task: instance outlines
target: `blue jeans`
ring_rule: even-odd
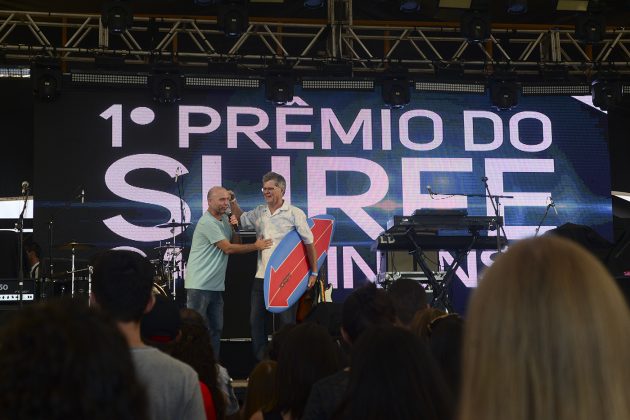
[[[220,348],[220,342],[223,326],[223,309],[224,305],[223,298],[223,292],[219,291],[213,291],[194,289],[187,289],[187,307],[200,313],[204,320],[211,336],[211,342],[217,362],[219,360]]]
[[[265,307],[264,294],[264,280],[260,278],[255,278],[252,284],[250,306],[250,322],[252,343],[254,356],[261,361],[264,357],[267,344],[267,336],[265,328],[265,322],[267,311]],[[297,305],[294,305],[285,311],[275,315],[275,319],[278,319],[280,326],[296,323]]]

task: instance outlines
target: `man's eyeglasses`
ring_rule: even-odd
[[[272,192],[278,187],[273,187],[267,188],[263,187],[262,189],[261,187],[261,190],[263,193],[268,192]]]

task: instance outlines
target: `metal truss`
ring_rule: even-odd
[[[413,73],[432,73],[436,67],[447,67],[453,64],[462,65],[467,74],[489,74],[498,65],[509,65],[520,73],[537,74],[542,66],[565,65],[571,73],[589,76],[593,71],[611,67],[621,73],[630,73],[630,28],[608,28],[603,41],[595,45],[585,45],[576,40],[573,27],[513,27],[493,25],[491,38],[483,43],[470,43],[461,37],[457,23],[370,22],[352,21],[350,1],[340,3],[346,7],[335,7],[335,2],[329,1],[328,19],[319,21],[293,20],[289,22],[277,22],[267,18],[252,18],[245,32],[237,38],[228,38],[219,30],[216,17],[160,17],[134,16],[133,27],[119,35],[109,34],[97,15],[30,12],[0,11],[0,53],[10,62],[27,63],[35,57],[59,57],[65,62],[92,62],[97,55],[123,56],[127,64],[148,64],[158,60],[171,60],[183,66],[200,67],[211,61],[222,63],[234,62],[242,69],[262,69],[273,63],[284,62],[299,70],[318,70],[323,62],[345,60],[351,62],[355,75],[380,73],[393,63],[399,63]]]

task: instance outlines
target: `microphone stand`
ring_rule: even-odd
[[[546,218],[551,207],[554,206],[553,202],[549,202],[551,203],[547,204],[545,211],[537,227],[536,228],[534,237],[537,237],[539,233],[539,231]]]
[[[27,206],[28,198],[28,191],[29,193],[28,187],[24,189],[24,200],[23,207],[16,224],[16,228],[19,234],[18,237],[19,256],[18,259],[19,262],[18,279],[19,307],[22,308],[23,304],[24,274],[24,251],[23,247],[24,237],[23,233],[24,227],[24,214]]]
[[[480,179],[484,184],[487,195],[490,200],[492,204],[495,215],[497,218],[497,251],[500,255],[501,251],[501,232],[507,243],[507,236],[505,232],[503,227],[504,223],[500,220],[500,198],[514,198],[513,196],[499,195],[493,196],[490,190],[487,182],[488,178],[484,176]]]

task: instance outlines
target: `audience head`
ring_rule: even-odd
[[[410,330],[419,337],[423,339],[428,339],[429,332],[428,328],[430,323],[434,320],[443,316],[447,315],[447,313],[439,309],[431,307],[425,309],[416,313],[410,324]]]
[[[352,292],[346,299],[343,304],[342,311],[342,332],[347,341],[354,343],[365,330],[371,326],[376,325],[390,325],[396,322],[396,315],[393,303],[390,296],[383,290],[377,288],[373,283],[369,283]]]
[[[557,237],[543,237],[517,242],[486,271],[469,305],[464,344],[461,411],[459,419],[510,420],[583,420],[597,418],[620,420],[630,418],[630,399],[626,396],[630,385],[630,365],[627,361],[627,350],[630,346],[630,314],[627,306],[608,272],[593,256],[576,244]]]
[[[156,347],[168,353],[170,353],[172,347],[180,332],[181,321],[180,318],[180,312],[176,302],[166,296],[156,295],[154,304],[150,312],[146,313],[141,320],[140,328],[142,339],[148,344]]]
[[[414,316],[417,312],[427,308],[427,297],[423,286],[417,281],[407,278],[400,278],[392,283],[388,290],[389,295],[393,302],[397,319],[402,326],[409,327]]]
[[[258,411],[267,412],[271,411],[276,405],[278,401],[277,390],[275,386],[277,367],[277,362],[272,360],[265,360],[258,363],[254,368],[248,379],[246,399],[243,409],[243,413],[242,418],[249,420],[254,413]]]
[[[453,397],[457,400],[459,395],[461,372],[461,354],[464,325],[463,319],[458,314],[447,314],[435,319],[428,324],[427,333],[428,342],[431,353],[434,358]]]
[[[345,397],[338,410],[336,417],[345,419],[380,420],[384,419],[395,420],[446,420],[451,418],[451,399],[442,377],[425,343],[412,333],[403,328],[391,326],[376,326],[367,330],[358,340],[353,347],[352,360],[349,382]]]
[[[309,395],[311,386],[319,380],[336,372],[339,368],[336,346],[325,328],[312,323],[299,324],[289,332],[280,349],[278,361],[276,387],[278,395],[278,407],[281,411],[289,413],[292,418],[300,418]]]
[[[271,360],[277,361],[279,356],[280,350],[289,334],[296,326],[296,324],[289,323],[284,325],[279,329],[273,333],[272,337],[267,349],[268,357]]]
[[[153,283],[153,268],[148,259],[133,251],[114,250],[104,252],[95,261],[92,279],[92,298],[99,307],[119,322],[139,322],[143,314],[150,309],[153,301],[152,289]]]
[[[1,340],[0,353],[0,417],[8,419],[94,419],[98,420],[121,419],[147,419],[146,399],[143,388],[138,383],[127,343],[113,322],[100,312],[89,309],[86,305],[76,301],[60,300],[30,307],[16,314],[0,333]]]
[[[199,380],[205,384],[211,392],[212,398],[218,418],[222,418],[225,412],[226,404],[223,394],[218,385],[218,372],[210,335],[200,314],[192,309],[184,308],[180,310],[181,316],[181,320],[180,331],[178,340],[174,343],[171,351],[171,355],[189,365],[196,371],[199,376]]]

